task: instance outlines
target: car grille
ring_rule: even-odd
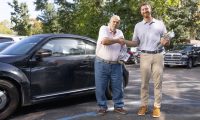
[[[182,56],[181,54],[166,54],[165,56],[165,60],[181,60]]]

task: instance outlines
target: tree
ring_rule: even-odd
[[[43,30],[44,33],[59,33],[61,28],[58,22],[59,17],[57,13],[57,9],[56,11],[55,7],[53,3],[50,3],[46,0],[36,0],[36,2],[34,2],[36,5],[36,10],[40,10],[42,13],[36,18],[38,19],[42,22]]]
[[[119,15],[121,19],[120,28],[123,31],[125,38],[131,40],[133,32],[134,27],[136,23],[142,20],[142,16],[140,15],[139,8],[139,1],[122,0],[112,0],[108,2],[106,2],[106,3],[103,9],[104,9],[103,14],[104,12],[104,16],[107,16],[107,23],[109,19],[113,14]]]
[[[81,35],[88,36],[93,38],[97,38],[99,28],[104,22],[105,19],[104,19],[102,11],[101,0],[96,0],[95,2],[92,0],[80,0],[75,2],[75,8],[73,12],[73,21],[74,29],[73,33],[79,34]]]
[[[174,30],[176,35],[176,41],[173,42],[178,43],[181,39],[190,38],[194,38],[198,34],[200,21],[198,7],[199,3],[198,0],[187,0],[189,1],[181,0],[94,0],[72,0],[75,2],[70,3],[66,0],[54,0],[54,5],[53,3],[49,4],[47,0],[36,0],[35,5],[36,3],[36,10],[39,10],[43,13],[38,17],[42,22],[43,32],[64,33],[69,33],[78,34],[91,37],[93,38],[97,38],[99,29],[101,25],[105,25],[109,22],[109,18],[114,14],[119,15],[121,19],[121,23],[120,28],[124,33],[126,39],[132,39],[133,29],[136,23],[142,20],[142,17],[140,13],[140,4],[145,1],[151,4],[153,11],[153,17],[159,19],[163,20],[166,25],[168,30]]]
[[[23,3],[19,4],[17,0],[13,0],[13,2],[12,3],[8,2],[8,6],[9,4],[14,10],[14,12],[11,12],[11,23],[14,23],[14,27],[12,29],[18,33],[18,35],[30,35],[31,33],[31,24],[29,22],[29,16],[28,7],[26,3]]]
[[[0,33],[3,34],[12,34],[13,32],[9,27],[8,23],[9,24],[10,23],[6,20],[5,20],[1,22],[0,23]]]
[[[63,33],[73,33],[74,30],[75,32],[74,27],[75,26],[73,21],[75,20],[73,19],[77,19],[74,16],[75,4],[73,3],[68,2],[65,0],[56,0],[55,2],[58,7],[57,8],[57,13],[59,17],[58,18],[58,22],[60,26],[60,32]]]
[[[42,30],[43,25],[42,27],[42,22],[38,20],[34,19],[30,19],[31,27],[31,35],[34,34],[39,34],[43,33],[43,28]]]
[[[175,30],[176,36],[176,41],[173,42],[176,44],[177,44],[183,40],[186,39],[195,39],[195,38],[197,35],[197,30],[199,29],[200,25],[198,22],[200,20],[200,16],[198,16],[198,2],[193,0],[183,1],[179,0],[178,4],[170,7],[169,6],[168,11],[167,13],[169,18],[168,19],[168,27]]]

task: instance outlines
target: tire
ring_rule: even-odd
[[[163,65],[166,67],[170,67],[170,65]]]
[[[8,117],[10,115],[15,111],[19,104],[19,94],[16,87],[11,83],[5,80],[1,80],[0,78],[0,101],[1,99],[0,106],[0,120],[4,119]]]
[[[110,82],[109,83],[107,87],[106,92],[107,93],[105,93],[108,100],[112,100],[112,95],[113,97],[112,92],[112,88]],[[125,87],[125,81],[123,77],[123,92]]]
[[[190,69],[193,67],[193,62],[191,58],[188,59],[187,68]]]
[[[193,66],[196,67],[198,64],[198,62],[196,58],[193,62]]]

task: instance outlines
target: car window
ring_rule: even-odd
[[[5,48],[14,43],[15,42],[2,42],[4,43],[0,43],[0,51],[4,50]]]
[[[95,54],[96,44],[92,42],[88,42],[90,41],[86,42],[86,54]]]
[[[196,51],[199,51],[200,49],[200,47],[194,47],[195,52]]]
[[[21,55],[25,54],[29,51],[39,42],[43,39],[43,37],[33,36],[25,38],[22,40],[17,42],[8,48],[2,51],[1,54],[8,55]]]
[[[12,38],[0,37],[0,43],[5,42],[13,41],[13,39]]]
[[[192,50],[192,46],[190,45],[179,45],[177,46],[176,46],[172,49],[174,50],[178,50],[191,51]]]
[[[82,40],[70,38],[55,38],[57,39],[53,39],[46,43],[42,48],[43,49],[47,49],[52,51],[52,55],[55,56],[59,56],[74,55],[81,55],[85,54],[85,47],[86,45]]]

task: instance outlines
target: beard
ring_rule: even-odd
[[[151,16],[150,13],[151,12],[146,12],[142,14],[144,18],[149,18]]]

